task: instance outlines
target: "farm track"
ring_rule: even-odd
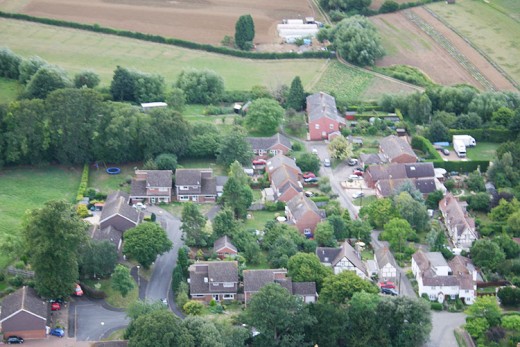
[[[419,7],[404,11],[405,15],[420,28],[445,49],[456,59],[463,68],[467,70],[486,90],[507,90],[516,91],[517,89],[513,83],[507,78],[478,50],[470,44],[470,42],[440,20],[430,11],[423,7]]]

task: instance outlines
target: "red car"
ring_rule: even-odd
[[[356,170],[352,173],[355,175],[359,176],[363,176],[364,172],[363,174],[363,171]]]
[[[60,303],[56,302],[52,302],[51,305],[51,310],[54,311],[58,311],[62,308],[61,307]]]
[[[84,294],[82,289],[80,285],[78,284],[76,284],[75,291],[74,295],[79,296],[83,296],[83,294]]]
[[[394,283],[390,281],[382,281],[384,282],[380,282],[379,285],[382,288],[395,289],[396,287]]]
[[[252,163],[254,165],[265,165],[267,163],[266,160],[262,159],[255,159],[257,160],[253,160]]]
[[[303,174],[303,178],[305,179],[310,178],[314,178],[316,177],[314,173],[310,172],[307,172]]]

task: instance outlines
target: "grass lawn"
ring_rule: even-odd
[[[133,302],[138,300],[138,292],[137,283],[134,282],[134,287],[131,292],[128,293],[126,297],[122,297],[119,292],[112,289],[111,284],[111,279],[105,279],[98,282],[102,285],[101,286],[100,290],[104,291],[107,295],[106,302],[113,307],[118,308],[127,308],[129,304]]]
[[[15,100],[23,88],[22,89],[22,85],[15,80],[12,80],[0,77],[0,104],[6,104],[11,102]]]
[[[497,143],[483,142],[478,142],[476,146],[467,148],[467,157],[472,160],[494,160],[496,157],[496,149],[501,145]]]
[[[124,334],[126,329],[122,328],[124,329],[120,329],[113,332],[107,337],[101,340],[104,341],[120,341],[124,340]]]
[[[2,223],[0,223],[0,240],[4,237],[8,235],[18,236],[21,228],[21,220],[26,210],[42,207],[45,202],[50,200],[63,199],[72,202],[75,197],[80,182],[81,172],[81,168],[69,168],[50,166],[42,168],[27,168],[5,169],[0,172],[0,214],[2,217]],[[6,253],[0,252],[0,270],[12,261]]]
[[[258,269],[268,269],[271,267],[270,266],[267,260],[267,252],[263,251],[262,251],[259,256],[257,260],[257,264],[246,264],[246,268],[249,270]]]
[[[117,175],[110,175],[106,173],[105,165],[99,164],[99,170],[92,166],[90,167],[89,176],[89,182],[88,186],[99,190],[99,191],[107,194],[117,190],[122,190],[128,192],[130,191],[130,185],[126,183],[126,178],[134,176],[135,168],[143,165],[140,163],[127,163],[129,164],[114,165],[106,164],[107,167],[115,166],[121,169],[121,173]]]
[[[276,213],[280,214],[278,215],[284,215],[283,211],[277,212],[273,212],[266,211],[260,210],[262,211],[250,211],[251,217],[250,219],[246,219],[244,223],[245,228],[249,228],[259,230],[263,230],[265,225],[268,221],[274,220],[275,216]]]
[[[227,171],[223,166],[216,164],[215,159],[184,159],[179,162],[179,166],[182,166],[182,168],[192,169],[199,168],[209,168],[213,169],[213,175],[216,176],[227,175]]]
[[[354,199],[353,200],[353,204],[356,206],[365,206],[369,204],[377,199],[376,196],[372,195],[371,196],[367,196],[362,198]]]
[[[184,205],[184,203],[180,202],[173,202],[169,204],[160,204],[159,206],[163,209],[167,211],[176,217],[181,218]],[[200,212],[204,215],[213,207],[214,207],[214,204],[206,203],[208,204],[196,204],[198,207]]]
[[[243,59],[196,50],[191,50],[178,47],[119,37],[66,28],[50,26],[16,20],[0,19],[0,43],[23,57],[37,55],[51,63],[61,66],[72,75],[84,69],[94,69],[101,77],[101,85],[108,86],[117,65],[150,73],[158,73],[164,77],[167,85],[171,85],[183,69],[190,68],[202,69],[209,68],[223,76],[227,90],[249,90],[256,85],[264,85],[271,89],[283,84],[289,85],[295,76],[299,75],[304,86],[312,81],[326,63],[326,59],[264,60]]]
[[[361,254],[362,260],[366,261],[367,260],[373,260],[374,258],[374,254],[372,250],[366,249],[361,252]]]
[[[509,0],[475,1],[463,0],[447,7],[444,2],[438,2],[427,6],[446,21],[464,36],[485,52],[513,78],[520,83],[520,67],[518,63],[518,57],[520,54],[520,45],[518,39],[520,36],[520,16],[519,14],[520,2],[516,0]]]

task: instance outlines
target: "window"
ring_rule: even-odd
[[[223,282],[223,287],[227,288],[234,287],[234,283],[230,282],[225,282],[224,284]]]
[[[168,191],[168,188],[164,187],[159,187],[159,191],[164,192]]]
[[[179,196],[179,200],[182,201],[187,201],[189,200],[189,196],[187,196],[181,195],[183,196]]]
[[[202,298],[205,296],[203,295],[198,294],[194,294],[190,296],[193,298]]]
[[[233,300],[234,298],[234,294],[224,294],[223,297],[224,300]]]
[[[189,189],[188,186],[181,186],[180,185],[179,190],[188,190]]]
[[[212,285],[216,287],[217,285],[218,287],[219,283],[214,283],[216,282],[212,283]]]
[[[320,129],[320,128],[319,124],[315,124],[315,129]]]
[[[331,123],[329,126],[330,130],[333,130],[334,128],[334,124]]]

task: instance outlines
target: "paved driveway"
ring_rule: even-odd
[[[458,345],[454,335],[454,329],[466,323],[465,322],[465,314],[461,313],[439,312],[432,311],[432,325],[433,327],[430,336],[430,341],[423,347],[458,347]]]
[[[70,306],[69,315],[73,315],[75,317],[76,329],[76,339],[79,341],[98,341],[106,337],[116,330],[124,328],[129,324],[129,320],[126,316],[126,313],[119,310],[110,310],[102,306],[102,301],[98,301],[90,300],[86,298],[82,298]]]

